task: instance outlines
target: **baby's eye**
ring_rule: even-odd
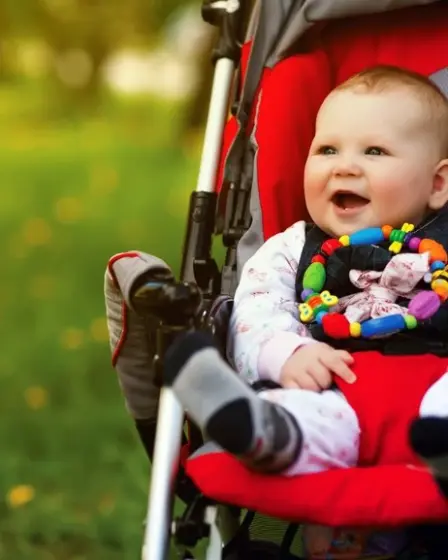
[[[387,155],[387,152],[382,148],[375,146],[370,146],[365,150],[365,154],[368,155],[376,156]]]
[[[317,153],[320,155],[335,155],[337,152],[336,148],[335,148],[332,146],[321,146],[317,149]]]

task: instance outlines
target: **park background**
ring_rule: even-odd
[[[212,70],[209,57],[214,31],[200,20],[200,3],[179,0],[0,0],[0,233],[2,256],[0,279],[0,411],[0,560],[129,560],[139,558],[148,486],[148,463],[125,410],[110,360],[103,297],[103,277],[108,258],[116,252],[137,248],[162,257],[178,271],[189,193],[195,188]]]

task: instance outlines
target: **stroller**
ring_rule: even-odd
[[[106,305],[113,361],[128,409],[153,466],[142,559],[166,560],[171,538],[182,550],[183,558],[194,558],[191,551],[202,538],[208,538],[206,560],[292,559],[309,558],[304,542],[307,527],[332,527],[332,548],[318,558],[327,559],[389,558],[378,544],[367,553],[367,544],[382,530],[403,528],[413,536],[394,558],[398,560],[447,560],[448,544],[445,524],[448,520],[448,504],[439,494],[429,472],[400,465],[345,469],[289,478],[254,474],[233,458],[203,440],[199,430],[187,421],[187,435],[184,431],[184,412],[163,377],[163,355],[176,336],[192,329],[212,331],[224,357],[226,328],[239,273],[243,265],[265,240],[298,220],[307,218],[302,189],[304,163],[313,134],[315,114],[331,88],[362,69],[377,64],[394,64],[428,75],[448,96],[448,3],[439,0],[259,0],[255,2],[207,0],[202,7],[203,18],[221,29],[213,56],[216,67],[197,189],[191,196],[180,281],[176,280],[169,266],[159,258],[134,250],[110,258],[105,277]],[[221,235],[226,251],[225,264],[220,271],[211,252],[213,235]],[[174,495],[186,502],[185,512],[176,520],[171,519]]]

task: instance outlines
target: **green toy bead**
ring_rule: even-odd
[[[318,262],[314,262],[309,266],[305,272],[303,280],[303,288],[307,290],[310,289],[317,293],[321,292],[325,284],[326,278],[326,273],[325,266]]]
[[[313,308],[313,313],[314,317],[317,317],[318,314],[322,312],[328,312],[329,307],[325,304],[323,303]]]
[[[407,234],[405,231],[394,229],[391,233],[389,239],[390,241],[403,243],[404,240]]]
[[[411,330],[412,329],[416,328],[418,323],[416,317],[415,317],[412,315],[408,314],[404,316],[404,319],[407,329]]]

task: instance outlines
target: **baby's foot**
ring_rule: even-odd
[[[248,385],[243,382],[221,357],[215,347],[213,338],[202,333],[189,333],[178,338],[169,349],[165,357],[165,379],[191,418],[207,436],[227,451],[237,456],[251,468],[264,472],[274,472],[283,470],[290,466],[299,455],[302,444],[302,435],[296,421],[288,411],[279,405],[262,400]]]

